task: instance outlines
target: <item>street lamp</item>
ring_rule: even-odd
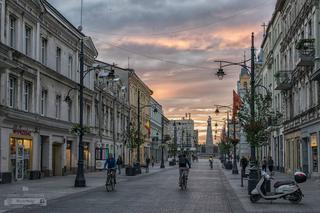
[[[88,73],[97,69],[105,68],[106,67],[101,67],[99,66],[90,68],[86,70],[84,70],[84,43],[82,38],[81,41],[80,62],[80,76],[79,93],[80,91],[79,98],[80,110],[79,119],[79,151],[78,162],[77,173],[74,186],[77,187],[85,187],[86,185],[86,181],[84,175],[84,170],[83,165],[84,167],[83,156],[83,137],[84,133],[83,120],[83,90],[84,86],[83,82],[84,78]],[[108,79],[113,79],[114,77],[114,71],[111,69],[105,77]],[[76,88],[71,88],[68,92],[68,93],[65,99],[66,103],[71,101],[69,94],[71,90],[78,89]]]
[[[225,72],[221,69],[224,67],[231,66],[240,66],[247,70],[250,69],[250,83],[251,89],[250,106],[251,120],[251,124],[254,124],[255,120],[255,56],[254,37],[254,33],[252,33],[251,38],[251,59],[247,60],[245,60],[242,62],[237,63],[226,61],[214,61],[220,63],[220,66],[216,74],[218,78],[222,80],[224,75],[221,74]],[[248,181],[248,193],[251,194],[251,192],[255,187],[257,185],[258,179],[258,171],[256,167],[256,158],[255,147],[252,142],[251,145],[251,152],[250,165],[250,169]],[[246,62],[251,60],[251,67],[247,66]]]

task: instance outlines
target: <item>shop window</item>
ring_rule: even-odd
[[[318,147],[317,138],[316,134],[312,134],[310,138],[311,140],[311,144],[312,160],[312,171],[314,172],[318,172]]]

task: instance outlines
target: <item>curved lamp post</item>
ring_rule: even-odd
[[[220,66],[216,74],[218,78],[222,80],[225,74],[223,70],[223,67],[232,66],[240,66],[244,68],[249,71],[250,68],[250,82],[251,90],[250,105],[251,121],[252,125],[255,121],[255,56],[254,37],[254,33],[252,33],[251,38],[251,67],[247,66],[246,63],[248,61],[237,63],[226,61],[214,61],[220,63]],[[255,146],[251,145],[250,169],[248,181],[248,193],[251,194],[251,192],[255,187],[257,185],[258,179],[258,173],[256,159]]]

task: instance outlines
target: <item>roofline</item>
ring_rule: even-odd
[[[53,12],[60,18],[65,22],[66,22],[66,24],[70,25],[71,29],[72,28],[78,33],[82,36],[85,37],[85,34],[79,30],[68,20],[52,5],[46,0],[39,0],[51,9],[52,11]]]

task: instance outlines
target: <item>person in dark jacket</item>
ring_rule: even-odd
[[[120,176],[121,172],[121,168],[123,163],[122,159],[123,158],[119,155],[116,163],[118,168],[118,173]]]
[[[183,170],[187,169],[188,167],[191,168],[191,164],[190,162],[187,158],[185,154],[181,155],[179,157],[179,186],[181,186],[181,178]]]
[[[265,156],[264,159],[262,161],[262,170],[266,172],[267,168],[267,161]]]
[[[272,174],[274,167],[274,162],[271,156],[269,156],[268,163],[268,167],[271,174]]]
[[[245,171],[248,164],[248,161],[246,157],[244,156],[243,155],[240,162],[240,166],[243,168],[241,169]]]
[[[150,172],[149,171],[150,158],[148,156],[146,159],[146,173]]]

